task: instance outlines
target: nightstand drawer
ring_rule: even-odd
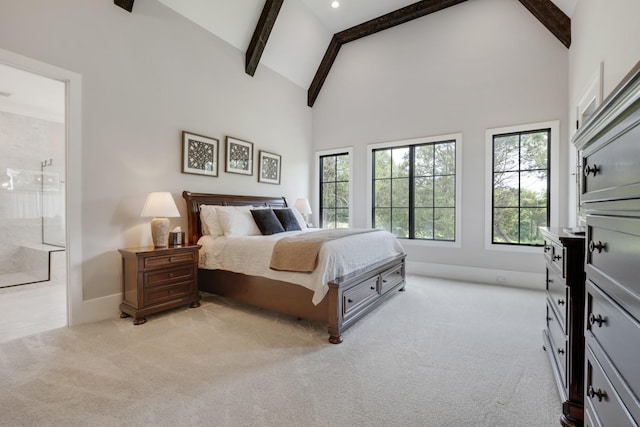
[[[194,276],[194,267],[190,264],[189,266],[163,270],[147,272],[144,273],[144,284],[146,288],[151,288],[173,283],[193,280]]]
[[[145,292],[145,304],[154,304],[167,301],[172,301],[178,298],[185,296],[185,297],[193,294],[194,282],[186,282],[175,285],[172,285]]]
[[[564,331],[566,332],[566,325],[568,302],[568,296],[569,290],[565,283],[565,281],[547,267],[547,296],[550,303],[554,308],[559,317],[560,322]]]
[[[560,373],[562,381],[564,387],[566,387],[567,349],[567,341],[566,336],[553,310],[549,306],[547,309],[548,314],[547,317],[547,327],[549,332],[549,336],[552,348],[548,349],[553,355],[557,365],[560,367]]]
[[[192,251],[191,252],[179,253],[167,255],[146,257],[144,259],[144,269],[163,267],[174,265],[182,263],[192,263],[197,261],[196,256],[198,252]]]

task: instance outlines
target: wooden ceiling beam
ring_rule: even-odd
[[[246,53],[245,68],[246,73],[253,76],[256,70],[263,52],[266,46],[269,37],[284,0],[266,0],[265,4]]]
[[[550,0],[519,0],[521,4],[525,6],[544,26],[562,42],[565,47],[569,48],[571,44],[571,19]]]
[[[126,10],[131,13],[133,8],[134,0],[114,0],[114,4]]]
[[[342,44],[357,40],[362,38],[424,16],[461,3],[467,0],[423,0],[402,8],[335,34],[334,35],[319,67],[311,84],[308,91],[308,106],[312,107],[325,81],[338,53]]]

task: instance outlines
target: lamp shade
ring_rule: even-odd
[[[295,207],[301,214],[306,215],[311,214],[312,212],[309,202],[306,198],[298,198],[295,203]]]
[[[148,194],[143,208],[141,214],[142,217],[179,217],[180,215],[171,193],[167,192],[153,192]]]

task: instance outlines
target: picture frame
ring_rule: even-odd
[[[219,141],[218,139],[196,134],[191,132],[182,131],[182,173],[205,175],[214,177],[218,177]]]
[[[226,153],[225,172],[247,175],[253,175],[253,143],[235,138],[227,135],[226,140]]]
[[[260,150],[259,153],[259,159],[258,163],[259,165],[258,182],[264,183],[275,184],[279,185],[281,178],[281,157],[280,155]]]

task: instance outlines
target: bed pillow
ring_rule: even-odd
[[[286,231],[280,221],[272,209],[253,209],[250,211],[256,224],[260,230],[263,235],[270,235]]]
[[[292,211],[298,221],[298,223],[301,229],[303,230],[308,228],[304,218],[300,212],[296,209],[292,209]]]
[[[216,209],[218,217],[224,236],[231,237],[261,235],[261,231],[257,226],[250,211],[250,210],[255,208],[251,206],[221,206]]]
[[[291,209],[287,208],[285,209],[274,209],[273,211],[275,215],[281,224],[285,231],[290,231],[301,230],[299,222],[294,213]]]
[[[200,215],[202,230],[203,235],[210,235],[215,238],[216,237],[224,235],[222,228],[219,221],[217,210],[221,206],[207,205],[200,205]]]

